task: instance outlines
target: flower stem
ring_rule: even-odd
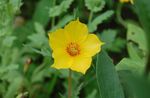
[[[69,68],[69,72],[68,83],[68,98],[71,98],[72,92],[71,93],[72,89],[72,72]]]
[[[91,11],[89,16],[88,23],[89,25],[91,23],[93,16],[93,12]]]
[[[51,24],[51,28],[53,28],[55,24],[55,17],[52,17]],[[56,4],[56,0],[53,0],[53,2],[52,6],[54,7]]]
[[[121,15],[122,8],[123,4],[119,3],[117,9],[116,15],[119,23],[125,27],[126,28],[127,28],[127,24],[126,23],[123,19]]]
[[[55,25],[55,17],[52,18],[51,27],[53,28]]]

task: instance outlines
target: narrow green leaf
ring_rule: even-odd
[[[104,8],[105,4],[105,0],[85,0],[85,4],[88,9],[93,12],[97,12],[102,10]]]
[[[135,73],[139,75],[142,75],[144,71],[145,65],[145,63],[140,60],[137,60],[139,61],[132,59],[128,58],[124,58],[117,64],[116,69],[119,71],[124,70],[129,71],[133,73]]]
[[[17,92],[17,89],[18,91],[22,83],[22,78],[20,77],[16,78],[15,78],[14,82],[13,80],[12,82],[8,89],[8,90],[5,97],[3,98],[14,98],[14,97]]]
[[[97,93],[97,90],[95,89],[86,97],[89,98],[95,98]]]
[[[140,56],[138,54],[135,47],[134,46],[132,42],[130,42],[127,44],[128,54],[129,52],[129,57],[134,60],[141,61],[142,60]]]
[[[120,81],[117,73],[115,69],[115,67],[110,58],[106,53],[102,51],[102,52],[98,54],[96,66],[96,73],[98,85],[99,88],[100,96],[99,98],[124,98],[124,95],[122,87],[120,83]]]
[[[88,28],[89,26],[89,31],[92,32],[96,30],[98,25],[100,24],[105,20],[106,20],[112,16],[114,12],[111,10],[109,11],[107,11],[102,14],[101,14],[94,19],[91,23],[92,24],[89,24]]]
[[[3,41],[3,43],[2,44],[7,47],[11,47],[14,41],[15,39],[16,41],[16,37],[14,36],[7,36]]]
[[[45,31],[43,27],[40,23],[36,22],[35,22],[34,26],[35,24],[35,29],[37,33],[45,34]]]
[[[37,5],[36,9],[33,16],[33,21],[38,22],[42,25],[44,25],[45,26],[48,22],[50,18],[49,17],[48,13],[48,9],[51,5],[52,1],[51,3],[51,0],[40,0]]]
[[[54,17],[58,16],[64,12],[66,12],[68,8],[69,8],[73,1],[74,0],[64,0],[64,2],[63,0],[61,4],[50,8],[49,11],[49,15],[50,17]]]
[[[104,30],[99,37],[102,41],[106,43],[103,47],[103,49],[114,52],[121,52],[124,47],[125,49],[126,42],[127,41],[119,37],[117,37],[118,32],[116,31],[118,30],[112,29],[107,29],[109,30]]]

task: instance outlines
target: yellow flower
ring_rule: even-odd
[[[133,0],[120,0],[121,3],[124,3],[131,2],[132,5],[134,3]]]
[[[52,66],[53,68],[60,69],[68,69],[68,68],[75,71],[80,72],[84,74],[90,66],[91,65],[92,57],[93,56],[101,50],[101,45],[104,43],[100,41],[96,35],[92,34],[88,34],[88,29],[86,25],[82,23],[77,19],[76,21],[72,21],[67,25],[63,28],[65,29],[59,29],[54,32],[50,33],[49,34],[49,44],[53,51],[53,53],[52,55],[54,59],[54,63]]]

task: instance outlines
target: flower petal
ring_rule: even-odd
[[[61,51],[63,52],[57,51],[57,53],[53,52],[54,61],[54,65],[53,63],[52,67],[58,69],[63,69],[70,68],[70,67],[72,63],[72,58],[68,57],[70,56],[66,54],[66,52]]]
[[[64,29],[65,29],[67,38],[74,42],[81,41],[85,40],[88,34],[88,29],[86,25],[82,23],[77,19],[78,20],[70,22],[68,25],[66,25]]]
[[[50,33],[49,34],[49,43],[50,47],[54,50],[58,49],[65,48],[67,44],[67,38],[65,37],[65,33],[64,29],[59,29],[54,32]]]
[[[85,74],[86,72],[90,67],[92,60],[92,58],[88,57],[89,58],[84,57],[86,58],[82,57],[76,57],[73,62],[71,68],[73,71],[81,72],[81,73]]]
[[[87,38],[81,45],[81,47],[82,51],[81,51],[84,56],[89,57],[93,56],[97,53],[100,52],[101,48],[101,47],[104,43],[99,40],[97,36],[93,34],[89,34]]]

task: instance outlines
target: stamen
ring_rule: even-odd
[[[80,54],[80,52],[79,45],[75,43],[71,42],[70,45],[69,43],[66,49],[69,55],[72,56],[76,56]]]

